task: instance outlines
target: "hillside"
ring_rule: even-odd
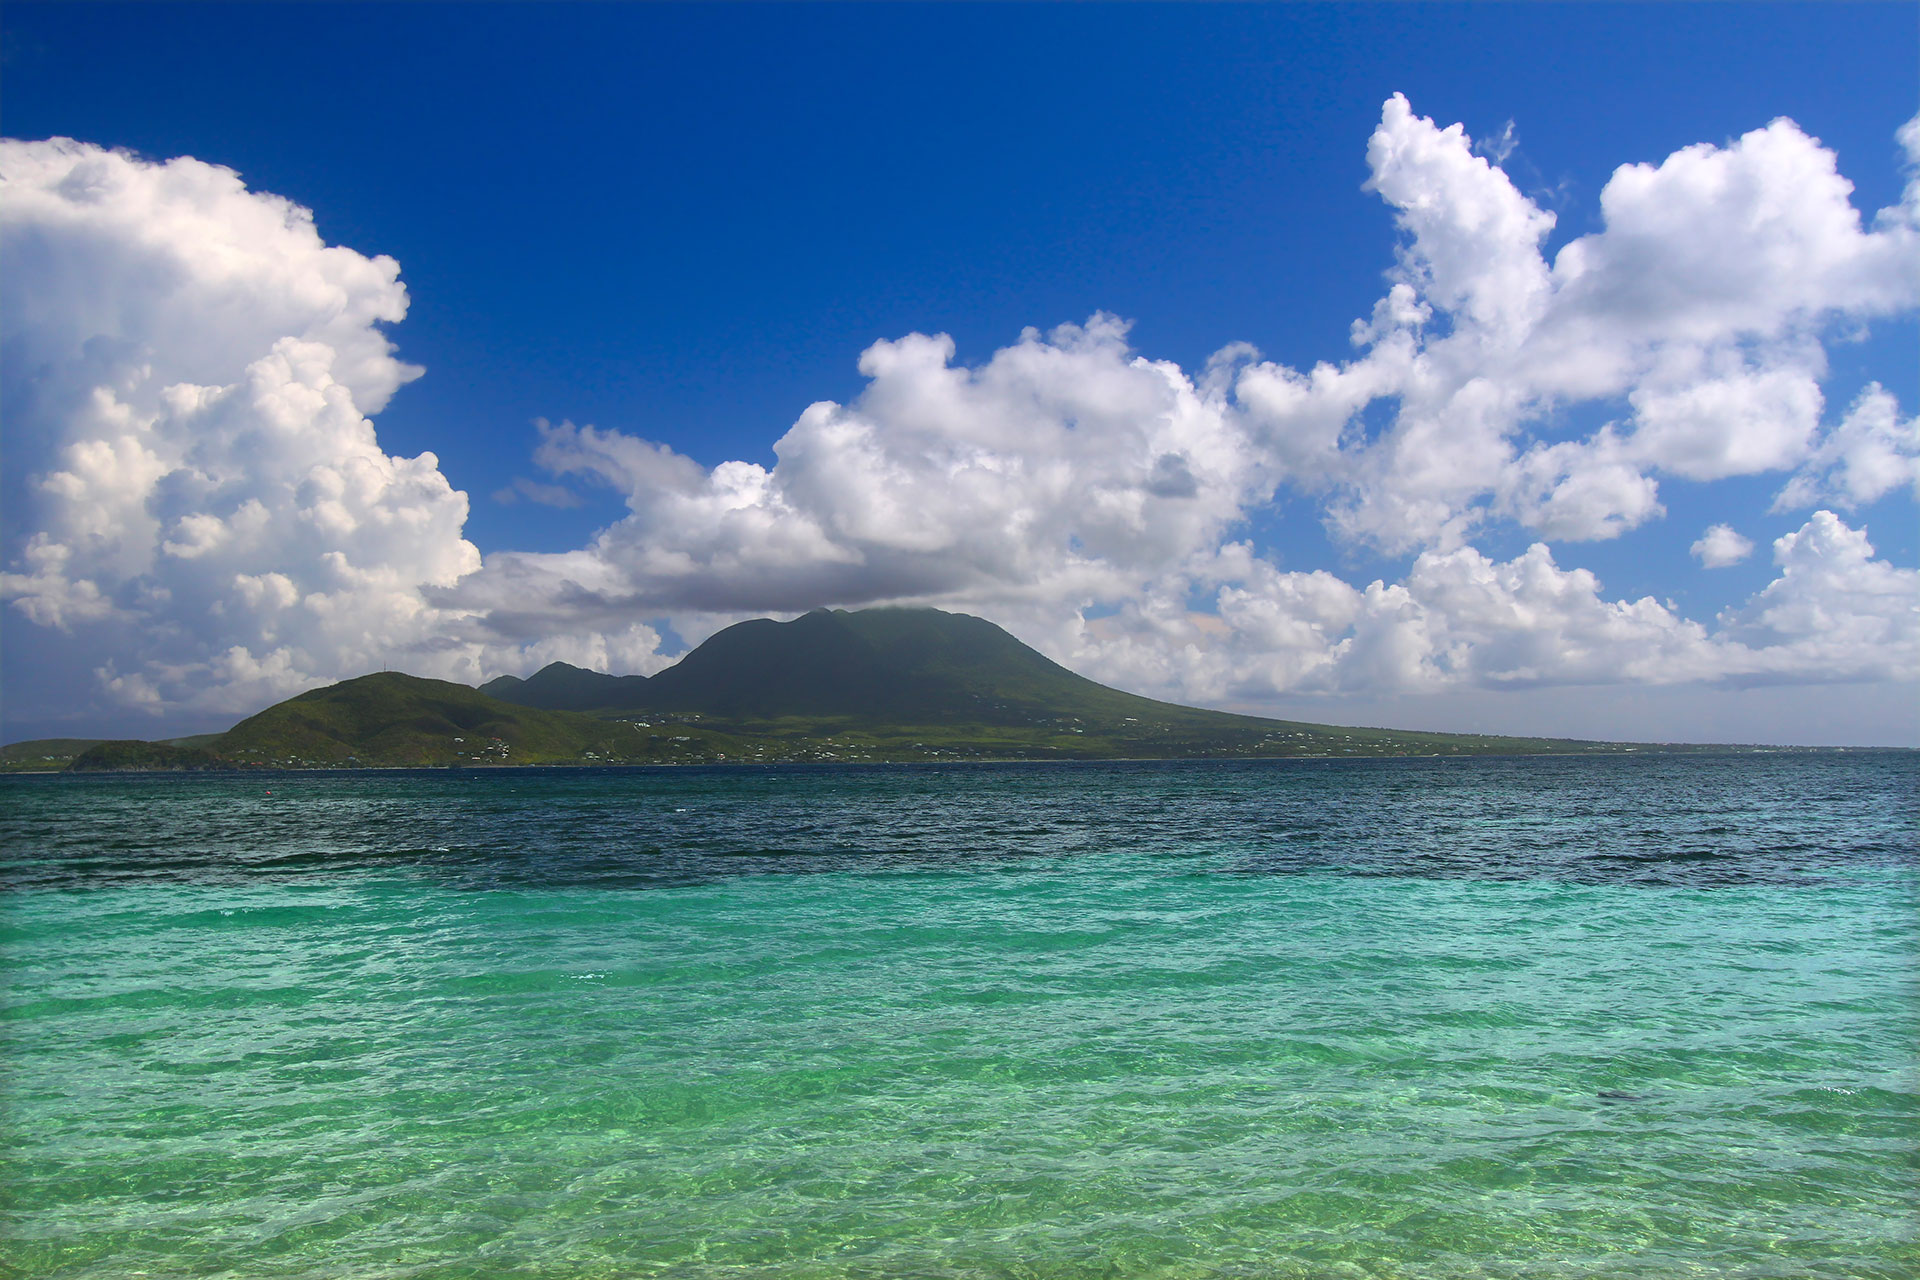
[[[166,743],[129,741],[85,742],[67,767],[74,772],[254,768],[352,768],[706,762],[730,759],[741,750],[733,737],[703,728],[650,729],[619,720],[514,706],[460,684],[383,671],[298,695],[247,719],[225,733]]]
[[[0,747],[0,772],[39,772],[56,771],[65,767],[80,754],[100,743],[102,739],[45,738],[25,740]]]
[[[387,672],[361,677],[300,695],[241,722],[207,747],[218,756],[233,762],[284,765],[444,765],[462,763],[507,763],[532,764],[579,760],[611,752],[626,726],[592,718],[508,705],[461,684]]]
[[[66,767],[72,772],[127,772],[219,770],[230,767],[224,760],[204,748],[179,746],[168,743],[137,740],[108,740],[95,743],[77,754]]]
[[[198,767],[191,749],[200,748],[222,735],[210,734],[152,742],[140,740],[110,740],[90,738],[53,738],[24,740],[0,747],[0,773],[59,772],[70,766],[74,760],[100,747],[91,757],[98,767],[121,769],[175,768]]]

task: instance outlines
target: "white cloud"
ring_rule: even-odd
[[[1826,435],[1774,501],[1774,510],[1789,510],[1827,501],[1850,508],[1870,503],[1892,492],[1903,489],[1920,500],[1920,418],[1901,419],[1896,399],[1877,384],[1871,384],[1856,400],[1840,423]]]
[[[9,264],[3,321],[11,505],[32,530],[0,582],[16,616],[66,634],[56,642],[15,630],[8,642],[48,652],[48,661],[91,664],[106,694],[136,707],[251,710],[278,697],[400,658],[437,670],[478,669],[454,647],[459,620],[426,603],[420,588],[450,585],[479,566],[479,554],[461,535],[468,501],[449,486],[431,453],[408,459],[386,455],[367,416],[419,371],[397,361],[380,325],[404,317],[407,302],[394,261],[323,244],[307,212],[277,197],[248,192],[233,172],[186,158],[158,164],[70,141],[0,144],[0,249]]]
[[[1659,476],[1704,480],[1798,468],[1814,453],[1823,403],[1825,328],[1913,310],[1920,296],[1920,183],[1865,227],[1829,151],[1784,119],[1723,146],[1695,145],[1657,165],[1623,165],[1601,192],[1602,229],[1570,241],[1548,264],[1539,247],[1554,222],[1479,155],[1459,125],[1442,129],[1390,99],[1369,149],[1373,187],[1393,206],[1405,235],[1393,289],[1353,336],[1365,353],[1342,366],[1322,365],[1308,374],[1257,361],[1240,372],[1237,402],[1295,483],[1326,493],[1335,532],[1395,552],[1458,545],[1482,524],[1506,516],[1555,539],[1610,538],[1661,515]],[[1619,412],[1581,433],[1567,427],[1573,409]],[[1388,410],[1388,425],[1371,435],[1355,428],[1374,402]],[[1909,124],[1901,136],[1911,152],[1920,128]]]
[[[1218,393],[1197,386],[1176,367],[1139,358],[1126,345],[1123,325],[1099,315],[1086,325],[1028,333],[976,370],[954,366],[951,339],[918,335],[873,345],[860,359],[870,383],[856,403],[812,405],[775,445],[775,468],[735,461],[707,470],[666,448],[611,431],[565,424],[545,428],[538,459],[554,473],[595,475],[624,493],[631,512],[581,553],[559,556],[500,554],[458,598],[484,608],[536,594],[601,617],[632,610],[734,612],[973,594],[1071,607],[1132,594],[1171,564],[1217,545],[1225,529],[1265,493],[1259,458]]]
[[[1830,678],[1911,679],[1920,669],[1920,570],[1899,568],[1876,558],[1866,531],[1851,528],[1830,511],[1816,511],[1803,527],[1774,541],[1774,559],[1781,574],[1742,608],[1722,618],[1724,634],[1743,650],[1739,673],[1758,681],[1797,681],[1819,672]]]
[[[1515,341],[1535,324],[1548,298],[1549,278],[1539,247],[1556,220],[1518,192],[1495,165],[1475,154],[1463,127],[1457,124],[1443,130],[1414,115],[1405,97],[1397,94],[1384,105],[1382,122],[1370,140],[1367,158],[1373,173],[1368,185],[1398,210],[1398,224],[1412,238],[1401,253],[1400,274],[1422,296],[1463,320],[1492,341]]]
[[[503,505],[514,505],[523,499],[541,505],[562,509],[576,509],[585,505],[585,501],[580,495],[564,486],[539,482],[525,477],[516,477],[512,483],[494,492],[492,496],[494,501]]]
[[[1569,327],[1617,346],[1655,342],[1719,343],[1736,334],[1768,339],[1834,310],[1873,316],[1912,306],[1920,283],[1910,209],[1889,212],[1868,232],[1850,201],[1853,185],[1838,173],[1833,154],[1784,118],[1721,147],[1700,143],[1675,153],[1658,166],[1631,163],[1618,169],[1599,197],[1606,229],[1570,243],[1556,258],[1553,272]],[[1637,336],[1613,331],[1623,321],[1644,326]]]
[[[1781,574],[1748,602],[1707,627],[1655,599],[1612,600],[1589,570],[1561,568],[1543,543],[1508,561],[1495,561],[1471,547],[1423,552],[1400,583],[1376,581],[1358,590],[1325,573],[1283,573],[1231,546],[1214,572],[1235,579],[1219,587],[1217,615],[1163,609],[1149,621],[1119,617],[1085,627],[1066,652],[1077,668],[1169,696],[1215,704],[1272,705],[1278,692],[1337,695],[1432,695],[1462,689],[1909,680],[1920,670],[1920,572],[1877,559],[1865,533],[1823,510],[1774,544]],[[1154,653],[1179,656],[1158,666],[1142,658],[1143,641]]]
[[[555,478],[589,476],[622,494],[628,513],[572,553],[479,555],[461,534],[468,507],[432,456],[387,456],[368,416],[411,376],[382,330],[407,308],[394,263],[322,243],[305,211],[192,159],[156,164],[68,142],[0,146],[0,253],[31,268],[9,276],[1,345],[14,505],[26,514],[8,550],[9,645],[131,707],[238,710],[383,664],[471,681],[557,659],[620,671],[658,668],[662,620],[692,642],[742,616],[878,603],[927,603],[984,614],[1093,677],[1183,701],[1269,705],[1282,694],[1342,697],[1561,686],[1893,679],[1915,671],[1914,572],[1876,558],[1865,536],[1825,509],[1775,545],[1781,575],[1748,604],[1706,625],[1655,599],[1621,600],[1543,541],[1504,561],[1472,545],[1481,529],[1507,522],[1556,541],[1614,537],[1664,516],[1659,484],[1789,472],[1780,507],[1857,506],[1920,484],[1915,423],[1876,385],[1826,427],[1826,327],[1911,310],[1920,300],[1915,193],[1865,226],[1828,151],[1788,122],[1616,173],[1602,194],[1603,227],[1544,257],[1553,222],[1455,127],[1441,129],[1395,97],[1369,143],[1370,186],[1394,208],[1404,239],[1384,297],[1352,330],[1354,358],[1301,372],[1236,344],[1195,374],[1135,352],[1115,317],[1024,334],[977,367],[958,366],[950,338],[916,333],[868,348],[858,397],[808,406],[774,446],[775,463],[702,466],[665,445],[593,426],[543,424],[535,460]],[[1315,503],[1336,538],[1407,554],[1405,573],[1362,585],[1322,569],[1292,571],[1255,552],[1245,526],[1276,503]],[[1692,547],[1704,565],[1733,563],[1751,546],[1720,524]],[[560,503],[570,489],[525,479],[496,497]]]
[[[1628,447],[1633,456],[1674,475],[1697,480],[1713,480],[1791,468],[1805,456],[1817,429],[1824,402],[1817,380],[1806,370],[1793,368],[1758,369],[1741,364],[1722,376],[1711,375],[1646,381],[1629,396],[1635,412],[1635,429]]]
[[[277,196],[249,191],[233,171],[185,157],[158,164],[63,138],[39,143],[8,142],[0,151],[0,188],[5,191],[4,228],[9,242],[6,327],[10,373],[65,408],[103,386],[144,412],[165,384],[232,384],[271,345],[262,334],[322,344],[334,350],[333,375],[365,413],[376,413],[418,369],[399,362],[379,325],[403,319],[408,302],[392,257],[369,257],[321,241],[309,211]]]
[[[1244,702],[1270,700],[1276,690],[1331,693],[1427,693],[1455,687],[1508,688],[1550,684],[1668,683],[1714,677],[1719,663],[1709,633],[1656,600],[1608,601],[1591,572],[1559,568],[1545,544],[1538,544],[1508,562],[1493,561],[1473,548],[1423,552],[1400,583],[1377,581],[1357,590],[1325,574],[1264,572],[1220,590],[1221,631],[1196,628],[1189,641],[1199,655],[1200,683],[1179,685],[1179,693]],[[1103,662],[1097,642],[1077,655],[1096,668]]]
[[[1745,560],[1753,551],[1753,543],[1728,525],[1722,523],[1710,526],[1690,547],[1690,552],[1706,569],[1727,567]]]
[[[1613,538],[1666,512],[1658,497],[1658,484],[1638,463],[1631,443],[1605,427],[1590,440],[1535,445],[1506,468],[1499,481],[1495,509],[1545,537],[1578,541]]]
[[[1496,137],[1477,139],[1473,145],[1474,154],[1487,156],[1494,165],[1504,166],[1518,146],[1518,139],[1514,120],[1509,119]]]

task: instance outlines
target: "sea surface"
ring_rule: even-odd
[[[1883,1278],[1920,1276],[1920,856],[1915,852],[1920,756],[1864,753],[1251,763],[26,777],[0,779],[1,1274],[25,1277],[706,1277]]]

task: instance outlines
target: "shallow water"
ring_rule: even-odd
[[[528,1277],[672,1276],[1909,1277],[1920,1273],[1917,759],[1887,754],[1216,764],[38,778],[0,780],[6,1137],[1,1267],[29,1276]]]

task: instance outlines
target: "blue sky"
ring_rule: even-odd
[[[1503,564],[1544,540],[1560,570],[1592,570],[1608,603],[1651,597],[1715,634],[1782,573],[1768,549],[1828,507],[1896,575],[1920,559],[1911,485],[1774,509],[1802,456],[1734,473],[1643,461],[1662,509],[1612,537],[1549,536],[1567,525],[1491,512],[1450,533],[1328,525],[1345,489],[1268,464],[1192,535],[1112,579],[1013,568],[860,583],[795,571],[794,584],[701,595],[638,586],[632,565],[666,545],[639,527],[589,569],[568,567],[652,491],[599,445],[568,436],[536,462],[537,418],[659,443],[706,469],[738,459],[778,474],[774,444],[815,401],[853,405],[868,388],[860,353],[912,333],[952,335],[955,365],[980,368],[1024,330],[1120,316],[1130,351],[1199,379],[1211,355],[1238,342],[1295,371],[1357,359],[1349,326],[1372,313],[1411,234],[1370,180],[1369,144],[1394,93],[1439,131],[1459,121],[1524,200],[1555,217],[1541,254],[1607,230],[1599,196],[1616,170],[1701,145],[1720,149],[1784,116],[1831,154],[1864,221],[1901,203],[1908,174],[1896,133],[1920,104],[1920,17],[1911,5],[1192,6],[12,5],[1,14],[0,122],[10,139],[71,138],[159,163],[190,155],[309,210],[325,244],[397,260],[406,319],[379,326],[420,378],[353,389],[387,456],[431,454],[469,508],[457,527],[488,568],[443,561],[414,575],[434,607],[463,610],[440,635],[390,632],[302,644],[292,626],[214,634],[169,613],[166,654],[121,651],[156,628],[111,626],[193,593],[130,570],[87,578],[116,603],[90,624],[7,610],[7,732],[198,726],[363,662],[460,651],[465,675],[516,668],[546,656],[641,668],[736,615],[899,599],[982,611],[1089,674],[1167,697],[1339,718],[1568,732],[1626,732],[1604,713],[1629,689],[1662,688],[1679,737],[1696,711],[1752,737],[1897,740],[1914,734],[1880,707],[1912,672],[1908,619],[1859,631],[1869,656],[1742,659],[1729,667],[1527,663],[1382,683],[1288,660],[1238,630],[1200,675],[1182,666],[1226,590],[1292,592],[1189,563],[1198,549],[1242,542],[1280,572],[1330,574],[1356,589],[1407,582],[1420,556],[1470,549]],[[1819,346],[1819,448],[1870,381],[1893,397],[1896,454],[1920,396],[1913,300],[1822,301],[1790,327]],[[63,464],[8,437],[6,555],[25,599],[30,539],[60,532],[40,484]],[[1634,414],[1624,384],[1523,417],[1536,443],[1583,439]],[[7,286],[16,328],[104,256],[90,241],[71,270]],[[1727,524],[1757,548],[1740,562],[1709,570],[1689,548],[1714,524]],[[1706,345],[1757,370],[1786,358],[1735,322]],[[1340,606],[1317,624],[1329,645],[1362,635]],[[1381,398],[1356,420],[1390,433],[1397,400]],[[1201,616],[1198,632],[1162,617],[1169,592]],[[236,342],[223,386],[270,346]],[[272,568],[259,557],[208,573],[259,580]],[[1455,641],[1491,654],[1518,641],[1481,631]],[[574,647],[531,644],[539,615]],[[237,645],[249,654],[244,677],[216,660]],[[1800,705],[1854,709],[1817,722]]]

